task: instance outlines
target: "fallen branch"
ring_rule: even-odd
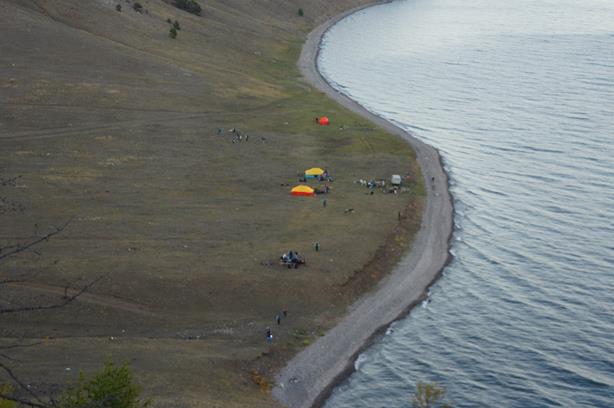
[[[27,250],[35,246],[44,241],[48,241],[52,237],[58,234],[64,230],[69,224],[72,220],[72,219],[57,227],[51,232],[47,234],[32,241],[21,244],[16,244],[6,247],[0,248],[0,260],[15,255],[19,253]]]
[[[101,277],[82,287],[78,292],[73,295],[65,297],[60,302],[48,305],[30,306],[0,309],[0,315],[2,314],[22,312],[54,309],[63,307],[73,302],[80,296],[95,284],[103,278]]]

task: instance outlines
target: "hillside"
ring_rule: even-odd
[[[304,83],[295,66],[304,36],[317,22],[367,1],[265,0],[203,1],[201,16],[192,15],[161,0],[141,0],[142,12],[135,11],[132,2],[121,0],[7,0],[0,2],[0,178],[18,180],[0,186],[0,247],[28,241],[68,222],[63,232],[33,249],[0,261],[0,277],[23,281],[2,286],[0,305],[45,304],[63,295],[65,286],[76,288],[96,280],[95,285],[76,302],[63,308],[0,316],[0,343],[12,344],[19,339],[42,341],[38,346],[15,350],[15,371],[42,394],[51,394],[81,370],[96,370],[107,357],[130,364],[156,406],[195,407],[274,406],[265,384],[290,356],[335,324],[351,302],[370,288],[389,270],[418,228],[424,198],[423,187],[413,151],[405,144],[338,106]],[[314,166],[327,167],[335,179],[327,196],[296,198],[288,194],[300,171]],[[354,180],[389,177],[392,173],[406,176],[407,191],[401,194],[370,193]],[[307,265],[294,271],[277,265],[280,254],[292,248],[306,255]],[[180,24],[177,39],[169,38],[169,19]],[[333,125],[317,126],[313,118],[327,114]],[[272,345],[263,338],[267,325],[275,331]],[[277,327],[274,317],[285,308],[289,314]],[[241,129],[241,142],[229,129]],[[313,251],[314,242],[321,243],[321,251]]]

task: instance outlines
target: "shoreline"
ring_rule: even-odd
[[[347,16],[370,7],[391,2],[387,1],[378,1],[351,9],[324,22],[309,33],[304,44],[297,64],[306,82],[338,103],[389,132],[402,138],[411,145],[414,150],[423,175],[427,196],[420,229],[411,247],[386,278],[379,282],[377,286],[354,303],[340,322],[322,337],[293,357],[276,377],[276,386],[272,392],[273,397],[284,405],[293,408],[306,408],[322,406],[334,388],[354,371],[354,363],[359,354],[371,345],[395,321],[407,315],[426,295],[428,289],[439,277],[450,259],[449,244],[453,230],[453,203],[448,187],[448,178],[437,150],[416,138],[410,133],[366,109],[358,103],[335,89],[324,79],[318,68],[318,58],[323,37],[331,27]],[[436,182],[431,183],[431,176]]]

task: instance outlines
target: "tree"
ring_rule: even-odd
[[[112,361],[106,361],[102,370],[88,379],[83,373],[80,373],[76,385],[67,389],[59,398],[58,408],[136,408],[146,407],[150,405],[150,401],[144,401],[140,399],[141,387],[134,383],[132,372],[127,365],[116,367]]]
[[[413,397],[412,398],[412,406],[415,408],[452,408],[452,405],[444,400],[446,392],[445,388],[436,384],[422,383],[418,383]]]

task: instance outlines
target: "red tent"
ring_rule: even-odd
[[[325,126],[330,124],[329,118],[325,116],[319,118],[319,124]]]
[[[299,185],[291,189],[291,195],[298,196],[314,196],[316,191],[312,188],[308,186],[304,185]]]

